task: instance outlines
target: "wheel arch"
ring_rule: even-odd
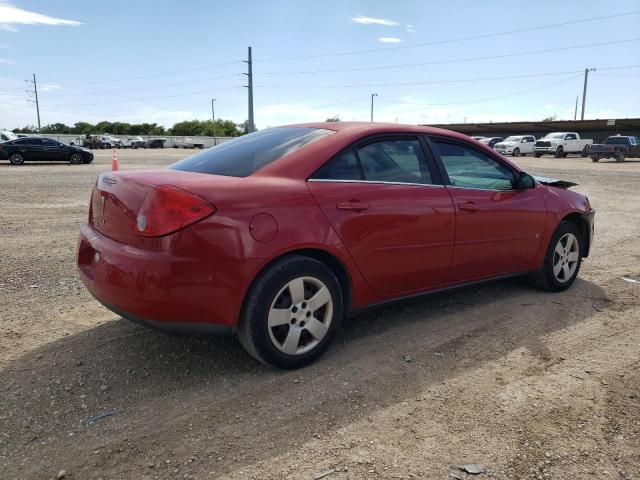
[[[590,249],[590,237],[589,226],[587,222],[580,213],[576,212],[572,212],[564,216],[561,221],[566,221],[574,224],[578,229],[581,235],[583,241],[582,244],[582,248],[581,257],[588,257]]]
[[[325,265],[336,275],[343,295],[343,305],[344,315],[348,316],[352,308],[353,290],[352,278],[348,268],[342,260],[336,255],[325,249],[313,247],[305,247],[290,250],[283,252],[272,258],[256,273],[247,290],[243,302],[242,310],[244,310],[249,295],[259,277],[274,264],[284,258],[294,256],[301,256],[317,260]]]

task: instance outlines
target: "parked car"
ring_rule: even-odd
[[[517,157],[521,155],[524,156],[533,152],[535,137],[531,135],[525,135],[521,136],[509,136],[504,140],[495,144],[494,148],[500,153],[505,154],[509,154]]]
[[[503,141],[503,137],[485,137],[478,141],[483,144],[489,146],[490,148],[494,148],[496,144],[502,141]]]
[[[590,139],[581,139],[579,134],[575,132],[551,132],[541,139],[535,142],[534,147],[534,154],[536,158],[546,154],[552,154],[557,158],[565,157],[570,153],[578,153],[585,157],[588,155],[589,146],[594,142]]]
[[[94,135],[90,134],[86,134],[86,135],[78,137],[71,141],[69,145],[74,146],[80,145],[85,148],[92,149],[100,149],[111,148],[111,142],[105,139],[101,136]]]
[[[75,146],[67,145],[56,140],[44,137],[33,137],[21,138],[2,143],[0,145],[0,160],[7,160],[14,165],[20,165],[27,161],[64,161],[74,164],[91,163],[93,160],[93,153],[87,149]]]
[[[178,137],[174,143],[173,148],[187,148],[191,149],[195,148],[202,149],[205,147],[203,142],[196,141],[189,137]]]
[[[597,162],[602,158],[614,158],[619,162],[623,162],[626,157],[640,157],[640,141],[637,137],[616,135],[608,137],[603,144],[592,144],[589,149],[589,154],[592,161]]]
[[[166,139],[164,138],[150,138],[152,139],[148,139],[145,143],[146,147],[144,148],[164,148],[164,143],[165,145]]]
[[[124,148],[124,145],[122,140],[116,137],[111,136],[107,134],[104,138],[110,143],[112,149],[113,148]]]
[[[12,140],[14,140],[19,137],[14,133],[9,131],[3,130],[4,131],[0,131],[0,142],[4,142]]]
[[[146,148],[146,142],[142,137],[138,136],[134,136],[132,137],[128,137],[124,140],[123,145],[126,148],[131,148],[135,149],[140,148]]]
[[[26,134],[16,134],[16,137],[19,138],[26,138],[29,136]]]
[[[564,290],[573,283],[592,241],[594,212],[585,196],[567,189],[573,183],[547,179],[536,180],[500,154],[459,133],[428,127],[346,122],[333,122],[271,128],[248,134],[186,158],[165,169],[102,173],[93,189],[87,224],[81,228],[77,262],[82,282],[99,301],[119,315],[141,324],[167,330],[235,333],[250,354],[268,365],[292,369],[311,363],[325,351],[346,315],[395,300],[509,275],[528,275],[534,285],[548,291]]]

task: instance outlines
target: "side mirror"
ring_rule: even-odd
[[[519,172],[515,184],[515,188],[519,190],[530,189],[535,187],[535,181],[533,177],[525,172]]]

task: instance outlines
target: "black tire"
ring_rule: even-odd
[[[621,152],[618,152],[615,158],[616,160],[616,162],[624,162],[626,155],[624,151],[619,151]]]
[[[534,157],[537,158],[539,158],[543,155],[540,153],[534,153]]]
[[[21,153],[17,152],[13,153],[9,155],[9,160],[12,165],[20,165],[24,164],[24,157]]]
[[[532,285],[539,289],[552,292],[556,292],[564,290],[570,287],[573,283],[579,272],[582,260],[583,240],[578,228],[574,223],[566,221],[562,221],[557,228],[550,240],[544,260],[543,266],[540,270],[533,272],[529,275],[529,280]],[[570,234],[574,235],[578,243],[578,256],[576,268],[572,275],[567,280],[559,280],[554,273],[553,269],[554,261],[557,255],[555,251],[559,242],[566,234]]]
[[[341,324],[344,313],[342,291],[338,280],[332,270],[317,260],[301,256],[293,255],[284,257],[276,262],[259,275],[247,295],[238,328],[237,335],[244,348],[256,359],[270,366],[285,369],[294,369],[303,367],[313,362],[326,351]],[[293,355],[284,353],[274,344],[275,328],[271,330],[268,324],[269,313],[273,304],[281,299],[283,290],[292,281],[302,277],[314,279],[322,283],[329,290],[332,307],[330,312],[324,311],[325,315],[331,315],[326,333],[313,348],[303,353]],[[284,337],[289,337],[289,330],[296,323],[295,319],[288,323],[282,325]],[[305,339],[302,333],[296,343],[298,347]],[[307,331],[306,335],[314,342],[312,335]],[[305,292],[304,299],[314,294]],[[297,328],[304,327],[303,318]],[[291,306],[291,312],[297,311]]]
[[[599,162],[600,158],[598,155],[594,155],[590,157],[592,162],[596,163]]]
[[[512,154],[515,157],[519,157],[520,155],[520,149],[516,147],[513,151]]]
[[[83,159],[81,154],[76,152],[75,152],[71,154],[69,158],[69,162],[74,165],[78,165],[83,163]]]
[[[589,150],[590,146],[586,144],[581,153],[581,156],[584,158],[588,157]]]
[[[555,158],[560,158],[564,156],[564,151],[562,146],[558,146],[555,153]]]

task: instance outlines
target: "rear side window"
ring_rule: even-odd
[[[313,179],[334,180],[362,180],[377,182],[432,184],[432,178],[422,151],[422,147],[417,139],[400,139],[396,140],[382,140],[370,143],[355,150],[344,151],[322,167],[313,175]]]
[[[630,138],[626,137],[610,137],[604,142],[607,144],[621,145],[625,145],[630,143]]]
[[[237,177],[245,177],[251,175],[261,168],[307,145],[332,133],[334,131],[323,129],[295,127],[267,129],[242,136],[189,157],[171,165],[170,169]]]

